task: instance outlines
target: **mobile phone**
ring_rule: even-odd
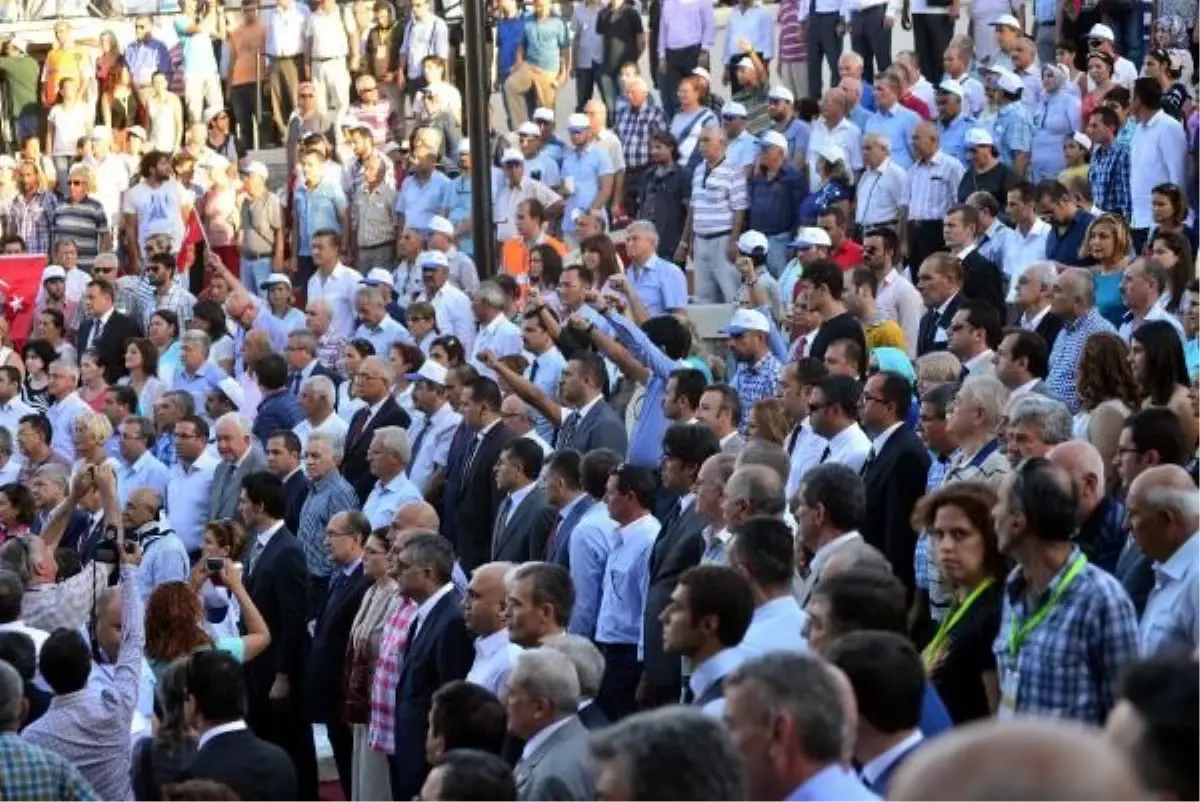
[[[208,573],[213,574],[219,574],[223,568],[224,564],[223,558],[217,557],[207,557],[205,560],[205,566]]]

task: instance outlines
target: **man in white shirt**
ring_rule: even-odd
[[[511,643],[504,617],[504,609],[506,594],[505,576],[513,567],[511,563],[493,562],[477,567],[472,574],[463,603],[464,620],[467,628],[475,637],[475,658],[466,680],[485,688],[499,698],[504,698],[508,679],[515,656],[522,651],[520,646]]]
[[[1021,274],[1032,264],[1046,258],[1046,243],[1052,228],[1038,213],[1036,190],[1031,184],[1023,183],[1008,191],[1006,207],[1012,224],[1011,232],[1007,238],[1002,252],[1002,267],[1010,283],[1009,301],[1016,301],[1016,288]]]
[[[844,90],[837,86],[827,89],[821,100],[822,116],[811,126],[807,160],[809,175],[809,186],[814,187],[820,186],[820,177],[817,172],[817,156],[824,143],[831,141],[841,147],[848,156],[849,166],[855,175],[863,170],[862,131],[846,117],[849,111],[849,102]]]
[[[1138,258],[1126,268],[1120,284],[1121,297],[1127,309],[1118,333],[1126,343],[1130,343],[1133,333],[1143,324],[1153,321],[1165,321],[1174,328],[1180,339],[1181,345],[1187,341],[1181,324],[1176,316],[1164,311],[1160,304],[1160,299],[1168,284],[1169,276],[1167,270],[1156,262]]]
[[[855,224],[861,233],[876,227],[897,224],[901,215],[901,207],[904,202],[907,182],[907,172],[890,158],[891,145],[887,138],[879,134],[867,134],[862,141],[862,164],[865,169],[859,182],[857,196],[860,200],[856,207]]]
[[[302,381],[298,401],[305,414],[305,418],[292,429],[299,439],[302,449],[306,447],[309,437],[314,434],[323,434],[328,436],[340,447],[344,445],[349,423],[335,412],[336,389],[331,379],[324,375],[314,375]]]
[[[911,359],[916,356],[920,320],[925,311],[924,303],[916,287],[896,266],[900,258],[898,237],[891,228],[879,228],[867,232],[863,238],[863,263],[875,273],[878,284],[875,301],[878,316],[882,319],[895,321],[903,331],[908,355]]]
[[[1136,253],[1141,251],[1153,223],[1151,200],[1153,187],[1166,183],[1185,188],[1187,180],[1187,137],[1181,124],[1162,110],[1162,88],[1156,79],[1145,78],[1136,80],[1132,90],[1131,116],[1137,122],[1130,155],[1130,184],[1132,211],[1133,248]]]
[[[420,492],[425,493],[440,481],[448,466],[449,449],[456,430],[462,419],[461,415],[453,409],[447,398],[448,370],[433,360],[426,360],[415,374],[410,374],[408,378],[414,382],[412,398],[417,413],[409,429],[412,452],[407,471],[410,480]]]
[[[305,34],[310,75],[317,95],[318,106],[323,111],[328,111],[331,119],[340,120],[350,104],[350,76],[347,66],[349,43],[341,14],[334,0],[322,0],[308,17]]]
[[[498,283],[488,281],[481,284],[474,297],[472,304],[474,315],[479,322],[478,332],[470,348],[469,362],[482,375],[496,380],[496,373],[479,359],[481,351],[488,351],[498,359],[507,355],[520,354],[523,350],[523,341],[520,330],[505,316],[506,298]]]
[[[518,235],[516,224],[518,205],[527,200],[533,199],[539,201],[545,209],[548,217],[556,217],[561,214],[563,199],[546,184],[527,175],[525,169],[525,159],[520,151],[511,148],[504,151],[501,158],[504,180],[493,202],[493,211],[497,240],[502,243]]]
[[[859,383],[854,379],[846,376],[830,375],[816,384],[811,391],[809,403],[811,421],[814,433],[826,439],[827,443],[818,462],[822,464],[833,462],[844,464],[856,472],[860,471],[871,448],[871,441],[857,423],[858,410],[861,393]]]
[[[444,335],[456,335],[467,354],[472,352],[476,331],[476,320],[471,300],[464,292],[449,281],[449,260],[445,253],[437,251],[423,251],[417,259],[424,289],[419,299],[429,302],[434,308],[438,329]]]
[[[1047,368],[1049,350],[1044,340],[1034,332],[1021,329],[1005,335],[997,349],[994,357],[995,375],[1011,392],[1010,400],[1027,392],[1036,392],[1045,395],[1051,395],[1043,382]]]
[[[948,328],[948,350],[956,356],[962,364],[963,378],[969,375],[989,375],[994,373],[992,344],[997,343],[1000,336],[1000,323],[997,311],[986,303],[969,299],[962,302],[955,313]]]
[[[24,402],[20,397],[22,376],[19,370],[11,366],[3,365],[0,369],[0,427],[8,432],[12,440],[16,439],[20,419],[30,414],[34,414],[36,410]]]
[[[332,316],[330,329],[348,338],[353,332],[355,319],[354,300],[362,275],[341,263],[339,254],[340,238],[336,233],[318,233],[313,234],[311,241],[311,256],[316,270],[307,282],[307,295],[308,299],[323,298],[329,303]]]
[[[170,479],[166,494],[166,513],[172,527],[193,559],[198,557],[204,538],[204,526],[209,521],[210,492],[218,459],[207,453],[208,427],[202,418],[193,415],[181,418],[173,427],[177,461],[170,469]]]

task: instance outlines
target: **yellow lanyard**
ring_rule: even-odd
[[[954,628],[965,616],[971,607],[984,592],[995,583],[993,578],[988,578],[969,594],[962,604],[956,608],[947,616],[943,620],[931,642],[926,647],[922,654],[923,661],[927,670],[931,670],[943,652],[950,633]]]
[[[1018,655],[1026,638],[1046,617],[1057,604],[1065,592],[1087,564],[1087,559],[1085,555],[1079,554],[1069,567],[1051,596],[1033,615],[1026,619],[1019,621],[1015,615],[1010,631],[1008,648],[1011,656],[1015,659]]]

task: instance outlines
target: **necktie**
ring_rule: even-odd
[[[293,394],[298,395],[300,389],[301,379],[301,373],[298,371],[294,371],[291,375],[289,382],[289,389]]]
[[[411,456],[410,461],[406,469],[406,475],[410,475],[411,469],[417,460],[420,448],[427,433],[431,427],[427,420],[414,440],[411,449]]]
[[[563,521],[563,515],[559,513],[556,518],[548,539],[546,548],[545,559],[547,562],[552,560],[555,550],[557,535]]]
[[[819,464],[824,464],[831,455],[831,447],[827,445],[823,451],[819,460]]]
[[[464,476],[469,475],[474,460],[481,443],[482,438],[482,434],[478,434],[473,437],[464,462]]]
[[[264,542],[260,539],[256,538],[250,552],[247,562],[247,573],[253,573],[256,567],[257,562],[265,548]]]
[[[869,450],[868,454],[863,464],[860,472],[860,476],[865,476],[873,462],[876,460],[876,453],[873,445]]]
[[[331,578],[329,592],[330,597],[336,594],[346,582],[346,573],[338,567],[334,572]]]
[[[682,504],[680,500],[675,501],[662,522],[662,531],[666,533],[670,528],[680,516],[682,511]]]
[[[528,379],[530,383],[534,383],[536,379],[540,365],[539,359],[534,359],[531,365]]]
[[[96,319],[89,335],[88,347],[90,348],[94,347],[101,337],[104,325],[102,320]]]
[[[357,413],[354,418],[345,442],[347,447],[354,445],[365,430],[368,419],[370,415],[370,407],[361,410]]]
[[[790,436],[787,443],[787,452],[789,457],[793,456],[797,441],[801,430],[801,426],[797,425]]]
[[[680,696],[680,703],[684,705],[690,705],[694,703],[695,699],[695,695],[689,684],[685,684],[682,689]]]
[[[498,512],[493,529],[492,548],[493,560],[506,525],[507,519],[512,507],[512,500],[511,495],[505,498]]]
[[[578,428],[580,413],[572,411],[568,416],[560,430],[556,446],[559,449],[564,449],[571,448],[573,444],[573,439]]]
[[[404,646],[406,650],[411,648],[419,630],[420,616],[416,615],[413,619],[407,631]]]

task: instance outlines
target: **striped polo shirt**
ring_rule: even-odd
[[[749,198],[744,170],[731,160],[724,158],[713,167],[704,161],[697,165],[693,173],[691,203],[693,214],[693,233],[702,236],[716,235],[731,231],[735,213],[749,209]]]
[[[90,196],[77,203],[68,201],[62,202],[55,208],[52,224],[52,241],[56,243],[65,239],[75,240],[78,252],[78,266],[89,272],[99,251],[100,237],[108,228],[107,214],[99,201]]]

